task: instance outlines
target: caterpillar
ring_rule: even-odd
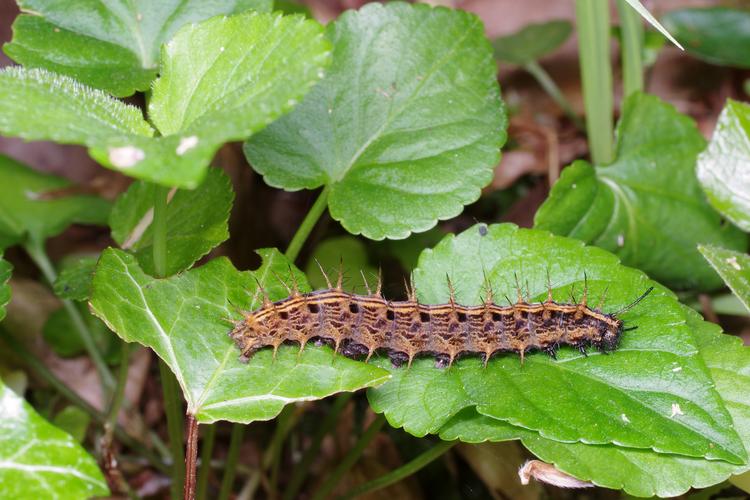
[[[342,271],[334,287],[321,267],[328,288],[308,293],[300,293],[296,283],[289,289],[289,297],[273,303],[258,282],[258,289],[264,295],[261,308],[243,314],[243,319],[235,322],[229,334],[241,351],[241,360],[248,360],[256,350],[272,346],[275,358],[278,348],[285,342],[298,343],[302,352],[307,342],[327,343],[347,357],[368,361],[376,351],[386,351],[394,366],[410,365],[415,357],[426,354],[434,355],[437,367],[450,367],[459,356],[473,354],[481,356],[485,366],[493,355],[504,352],[516,352],[523,362],[526,353],[537,350],[545,352],[554,358],[558,347],[567,345],[579,349],[585,356],[587,347],[594,347],[603,352],[615,351],[623,332],[637,327],[626,328],[618,316],[634,307],[652,291],[653,286],[625,308],[613,313],[603,313],[598,306],[592,308],[587,305],[587,285],[580,302],[560,303],[554,301],[550,284],[545,302],[531,303],[523,298],[519,286],[517,301],[506,306],[496,305],[490,286],[482,306],[465,306],[456,303],[454,291],[449,279],[450,300],[447,304],[430,305],[418,303],[414,286],[406,286],[408,299],[404,301],[388,301],[382,296],[380,277],[374,294],[364,280],[368,295],[351,294],[342,289]]]

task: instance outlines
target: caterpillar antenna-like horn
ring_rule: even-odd
[[[643,294],[634,301],[628,305],[612,314],[615,316],[619,315],[630,310],[638,304],[650,294],[654,289],[654,287],[649,287]]]

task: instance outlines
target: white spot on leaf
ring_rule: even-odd
[[[113,147],[108,149],[108,158],[113,166],[121,168],[129,168],[134,166],[145,158],[145,155],[144,151],[134,146],[124,146],[120,147]]]
[[[733,267],[735,270],[739,271],[742,269],[739,263],[738,262],[736,257],[732,256],[732,257],[725,259],[726,263]]]
[[[188,150],[195,148],[199,141],[197,136],[190,136],[188,137],[181,138],[180,142],[176,149],[176,154],[180,156],[184,155]]]
[[[556,469],[553,465],[537,460],[527,460],[519,470],[518,474],[522,485],[528,485],[531,477],[541,482],[564,488],[586,488],[595,486],[592,483],[580,480]]]
[[[623,234],[618,234],[617,239],[617,243],[618,247],[623,247],[624,245],[625,239]]]
[[[684,415],[679,404],[675,403],[673,403],[671,407],[671,413],[670,418],[673,418],[678,415]]]
[[[628,415],[624,414],[625,413],[621,414],[621,418],[623,422],[627,424],[631,422],[627,416]]]

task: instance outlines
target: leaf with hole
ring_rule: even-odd
[[[94,224],[105,224],[110,208],[110,203],[96,196],[76,194],[66,191],[73,188],[68,180],[49,174],[38,172],[6,156],[0,155],[0,250],[23,242],[28,238],[40,241],[59,234],[73,223]]]
[[[185,26],[163,49],[160,76],[154,83],[148,106],[149,119],[158,127],[161,136],[145,121],[140,110],[119,101],[102,91],[84,86],[71,78],[39,69],[10,68],[0,71],[0,133],[30,140],[53,140],[60,143],[86,145],[95,159],[104,165],[134,177],[170,186],[194,188],[201,182],[217,149],[227,141],[245,139],[291,109],[321,76],[329,61],[329,45],[319,24],[299,16],[282,17],[278,14],[259,14],[255,12],[228,17],[216,17],[198,24]]]
[[[738,466],[721,461],[707,460],[610,445],[589,445],[581,443],[562,443],[542,438],[536,433],[478,414],[474,409],[467,409],[458,414],[441,429],[440,434],[443,439],[459,439],[471,442],[498,441],[520,438],[525,446],[542,460],[553,463],[560,469],[580,479],[589,480],[600,486],[624,490],[630,495],[670,497],[681,495],[691,488],[704,488],[723,481],[732,475],[742,473],[748,469],[747,465]],[[750,349],[743,347],[737,338],[721,334],[720,327],[702,320],[697,313],[684,308],[688,324],[692,329],[700,350],[700,355],[706,364],[732,418],[732,426],[738,433],[746,449],[750,448],[750,403],[746,397],[750,388]]]
[[[723,224],[721,218],[706,201],[695,175],[695,161],[706,144],[692,120],[678,113],[672,106],[646,94],[635,94],[627,99],[619,125],[616,160],[612,164],[594,166],[584,161],[577,161],[565,169],[546,200],[535,215],[535,227],[579,239],[614,252],[625,264],[640,268],[656,279],[674,287],[704,290],[718,288],[722,281],[697,252],[697,244],[713,244],[733,249],[745,249],[748,237],[730,225]]]
[[[704,257],[711,265],[748,310],[750,310],[750,256],[744,253],[736,252],[718,247],[701,245],[698,249]]]
[[[310,290],[305,276],[275,249],[260,250],[263,265],[255,272],[239,272],[224,258],[213,259],[206,265],[167,279],[155,279],[143,272],[134,256],[120,250],[108,249],[102,255],[94,279],[94,292],[90,302],[93,312],[107,323],[111,329],[128,342],[136,341],[153,349],[173,371],[188,403],[188,411],[202,423],[224,420],[246,423],[274,418],[286,404],[323,398],[336,392],[351,391],[381,383],[389,376],[387,371],[340,356],[334,357],[330,349],[311,346],[298,355],[299,347],[282,346],[275,361],[269,349],[255,354],[250,362],[244,363],[239,360],[240,351],[228,336],[232,321],[239,319],[237,308],[251,309],[260,306],[259,282],[274,301],[289,295],[286,287],[291,285],[291,271],[302,290]]]
[[[72,77],[83,83],[109,92],[117,96],[128,96],[137,91],[147,91],[159,68],[161,45],[170,40],[180,27],[187,24],[199,22],[219,14],[229,15],[252,9],[263,12],[270,12],[273,0],[172,0],[123,2],[119,1],[102,3],[94,0],[16,0],[23,13],[14,20],[12,41],[3,47],[6,54],[23,66],[42,68]]]
[[[744,231],[750,231],[750,105],[731,100],[729,100],[719,117],[713,136],[707,148],[698,156],[697,175],[700,183],[713,207]]]
[[[168,197],[166,219],[167,275],[175,274],[188,268],[211,250],[229,237],[228,222],[234,196],[230,180],[221,169],[210,169],[204,182],[194,190],[172,190]],[[140,267],[150,274],[155,274],[153,258],[153,208],[156,192],[163,196],[164,188],[145,182],[139,181],[132,184],[126,192],[119,197],[112,210],[109,222],[114,240],[124,249],[132,251],[137,257]]]
[[[543,23],[527,25],[519,31],[510,35],[497,38],[493,40],[495,58],[501,61],[521,65],[536,61],[558,49],[569,37],[572,31],[572,26],[570,22],[563,20],[554,20]]]
[[[620,311],[651,286],[657,287],[645,300],[620,316],[626,327],[637,325],[637,329],[624,332],[618,349],[609,355],[590,351],[587,357],[572,348],[561,349],[556,360],[542,353],[528,355],[522,365],[517,354],[499,354],[484,367],[479,357],[462,359],[449,369],[436,369],[432,358],[417,360],[410,369],[391,369],[392,380],[367,392],[371,405],[393,425],[417,436],[438,432],[455,415],[467,408],[475,408],[479,413],[533,431],[553,441],[598,444],[617,443],[622,446],[744,463],[748,456],[731,424],[731,419],[701,357],[681,306],[672,293],[651,281],[640,271],[622,266],[614,255],[571,239],[558,237],[543,231],[519,229],[511,224],[475,226],[455,237],[449,236],[434,248],[424,251],[413,274],[420,303],[447,303],[449,294],[446,276],[454,283],[457,303],[478,306],[486,293],[485,279],[489,282],[496,298],[516,297],[516,274],[524,292],[535,303],[547,298],[547,277],[549,272],[553,297],[557,302],[570,302],[573,294],[580,300],[583,287],[587,282],[589,303],[593,305],[607,289],[604,312]],[[389,368],[388,359],[379,361],[382,367]]]
[[[478,17],[465,12],[397,2],[385,5],[369,4],[356,11],[348,11],[328,26],[327,33],[334,47],[333,62],[327,74],[294,111],[245,143],[245,154],[255,170],[262,174],[268,184],[288,190],[311,189],[328,185],[330,214],[352,234],[362,234],[370,239],[401,238],[433,227],[439,219],[451,218],[479,197],[481,188],[490,182],[506,137],[506,117],[498,87],[491,47]]]
[[[62,495],[66,498],[84,498],[109,496],[110,492],[94,458],[87,453],[71,436],[46,421],[25,401],[0,381],[0,482],[4,498],[58,498]]]

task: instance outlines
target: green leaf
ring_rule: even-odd
[[[72,262],[63,265],[53,286],[53,290],[58,297],[65,299],[69,299],[79,301],[87,301],[91,294],[91,284],[98,257],[87,256],[79,258]]]
[[[0,321],[2,321],[6,314],[6,310],[5,306],[9,303],[11,296],[11,289],[8,283],[11,277],[12,267],[10,263],[2,258],[0,253]]]
[[[162,136],[153,138],[155,132],[144,119],[140,110],[116,100],[104,92],[83,86],[73,79],[38,69],[9,68],[0,72],[0,132],[30,140],[47,140],[88,146],[95,159],[104,165],[134,177],[170,186],[194,188],[200,183],[216,150],[227,141],[245,139],[290,109],[321,76],[329,58],[329,45],[319,24],[300,16],[282,17],[278,14],[247,13],[230,17],[216,17],[198,24],[184,27],[163,49],[160,77],[154,83],[149,106],[150,119],[158,126]]]
[[[748,238],[735,228],[722,223],[721,217],[707,203],[695,176],[696,157],[706,144],[692,120],[676,112],[672,106],[646,94],[635,94],[627,99],[619,125],[616,161],[610,164],[593,166],[584,161],[578,161],[562,171],[562,175],[535,216],[535,227],[576,238],[614,252],[625,264],[640,268],[654,278],[676,288],[707,289],[717,288],[722,282],[697,251],[697,244],[714,244],[734,249],[746,248]]]
[[[0,482],[4,498],[86,498],[110,495],[106,483],[93,458],[69,435],[49,423],[36,413],[30,405],[0,381]]]
[[[328,286],[318,264],[323,268],[330,280],[334,280],[337,275],[342,264],[345,279],[342,288],[352,293],[366,294],[367,290],[362,278],[362,273],[373,286],[377,277],[378,270],[369,264],[366,246],[361,240],[351,236],[340,236],[327,239],[317,245],[308,261],[305,272],[313,289],[322,289]]]
[[[199,259],[229,237],[228,220],[234,196],[230,180],[221,169],[209,169],[208,176],[196,190],[175,190],[167,205],[167,276],[188,269]],[[153,207],[156,191],[162,189],[154,184],[139,181],[131,185],[127,191],[119,197],[112,211],[109,222],[114,240],[123,248],[134,252],[142,269],[149,274],[155,274],[153,258]]]
[[[93,0],[16,0],[23,13],[17,17],[13,25],[14,39],[3,49],[13,60],[27,67],[39,67],[70,76],[92,87],[103,89],[117,96],[128,96],[138,90],[147,91],[158,70],[160,46],[171,39],[180,27],[186,24],[198,22],[219,14],[234,14],[250,9],[267,12],[271,10],[273,0],[172,0],[101,3]]]
[[[267,184],[289,190],[313,189],[323,185],[330,186],[329,213],[351,233],[374,239],[401,238],[433,227],[438,219],[451,218],[480,196],[480,189],[490,182],[506,137],[506,118],[496,79],[496,67],[479,18],[466,12],[401,3],[373,4],[345,13],[328,27],[327,33],[334,46],[333,63],[324,80],[314,88],[294,111],[245,143],[245,153],[254,169],[263,175]]]
[[[747,254],[736,252],[718,247],[712,246],[699,246],[698,249],[729,287],[745,306],[750,311],[750,258]]]
[[[667,13],[663,18],[664,25],[680,40],[684,43],[686,50],[695,56],[712,63],[723,65],[750,68],[750,54],[747,49],[750,43],[750,12],[746,9],[735,9],[727,7],[713,7],[709,8],[689,8],[677,10]]]
[[[76,406],[71,405],[64,408],[54,417],[53,421],[54,425],[63,430],[72,436],[74,440],[80,443],[85,439],[86,434],[91,418],[88,413]]]
[[[738,466],[719,461],[712,461],[620,447],[561,443],[541,438],[538,434],[478,414],[473,410],[466,410],[449,422],[441,431],[442,439],[459,439],[475,442],[521,438],[524,445],[544,461],[552,462],[560,469],[582,480],[590,480],[600,486],[624,490],[631,495],[669,497],[681,495],[690,488],[703,488],[723,481],[731,475],[747,471],[748,465]],[[745,448],[750,450],[750,405],[746,396],[750,390],[750,349],[743,347],[739,339],[722,334],[718,326],[701,320],[698,314],[685,308],[688,322],[698,342],[700,352],[733,419],[733,426],[741,437]]]
[[[65,358],[78,356],[86,352],[86,348],[69,314],[62,307],[51,313],[44,324],[42,334],[45,341],[58,355]],[[120,344],[117,339],[98,318],[88,314],[83,317],[86,322],[99,351],[103,354],[106,361],[110,363],[116,362],[119,358],[121,353]]]
[[[551,53],[561,46],[569,37],[572,31],[572,26],[570,22],[563,20],[554,20],[548,22],[528,25],[519,31],[510,35],[493,39],[494,54],[497,60],[521,65],[535,61]]]
[[[731,100],[729,100],[719,117],[713,136],[706,150],[698,156],[697,175],[700,183],[707,195],[711,205],[744,231],[750,231],[750,105]]]
[[[446,237],[436,248],[423,252],[414,276],[420,302],[429,304],[446,303],[450,297],[446,274],[455,286],[457,303],[477,306],[485,294],[485,275],[497,298],[516,296],[515,273],[534,303],[547,298],[547,275],[549,271],[553,297],[559,302],[569,302],[574,287],[579,298],[587,275],[589,301],[594,304],[607,289],[604,311],[619,311],[653,285],[657,289],[635,308],[621,315],[626,325],[639,327],[624,333],[618,350],[608,355],[590,352],[587,357],[568,347],[559,352],[557,361],[541,353],[528,356],[522,366],[517,355],[507,354],[494,358],[485,369],[478,357],[463,359],[447,370],[435,369],[433,359],[420,359],[409,369],[392,369],[392,380],[368,392],[371,405],[394,425],[418,436],[439,431],[460,410],[474,406],[479,413],[534,431],[549,439],[566,442],[605,443],[743,463],[748,457],[731,425],[731,419],[698,352],[691,328],[687,326],[682,307],[670,291],[648,280],[644,273],[620,265],[612,254],[571,239],[557,237],[539,230],[523,230],[509,224],[488,226],[478,225],[455,237]]]
[[[22,242],[28,237],[40,241],[60,233],[72,223],[95,224],[105,224],[111,204],[101,198],[89,195],[66,195],[61,191],[71,186],[70,182],[60,177],[38,172],[8,157],[0,155],[0,250]],[[0,94],[3,87],[0,83]]]
[[[298,347],[282,346],[275,361],[270,350],[258,351],[247,364],[239,360],[240,351],[227,335],[231,327],[227,318],[238,318],[234,308],[252,309],[260,304],[256,278],[274,301],[287,296],[287,289],[280,280],[290,283],[291,263],[275,249],[262,250],[263,266],[254,272],[239,272],[224,258],[217,258],[205,265],[168,279],[155,279],[142,272],[133,256],[119,250],[108,249],[101,257],[94,280],[94,292],[90,302],[92,310],[126,341],[136,341],[153,349],[174,372],[188,403],[188,411],[204,423],[225,420],[244,423],[274,418],[287,403],[323,398],[336,392],[351,391],[382,383],[389,373],[376,367],[338,356],[334,358],[330,349],[310,346],[298,357]],[[304,275],[294,267],[294,275],[302,290],[310,290]]]

